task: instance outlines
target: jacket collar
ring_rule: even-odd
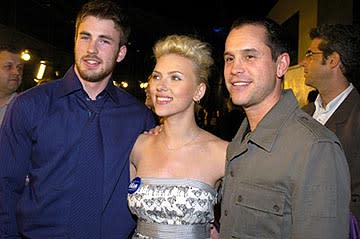
[[[341,124],[345,123],[348,119],[349,116],[354,109],[356,109],[356,105],[360,103],[360,97],[359,93],[355,87],[354,87],[350,93],[335,111],[329,119],[325,124],[328,128],[333,129],[337,124]]]

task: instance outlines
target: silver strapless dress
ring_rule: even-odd
[[[161,239],[165,238],[178,239],[206,239],[210,238],[210,223],[214,218],[214,207],[217,195],[215,190],[209,185],[200,181],[188,179],[148,178],[137,178],[129,185],[128,204],[131,212],[138,217],[138,224],[133,238],[150,239]]]

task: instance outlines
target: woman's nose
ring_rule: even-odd
[[[161,79],[157,82],[157,86],[156,87],[157,91],[166,91],[168,89],[167,84],[167,83],[166,79]]]

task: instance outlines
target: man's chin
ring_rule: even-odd
[[[13,92],[14,91],[15,91],[19,88],[20,84],[13,84],[9,86],[8,85],[8,89]]]
[[[84,81],[91,82],[98,82],[102,80],[99,78],[87,77],[82,79],[86,80]]]
[[[80,75],[83,80],[90,82],[97,82],[101,81],[104,77],[102,74],[96,74],[92,72],[92,74],[90,74],[86,72],[80,72]]]

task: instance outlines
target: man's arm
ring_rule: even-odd
[[[294,197],[292,202],[293,210],[293,223],[292,238],[319,238],[336,239],[348,237],[349,219],[350,185],[350,179],[348,165],[344,154],[339,144],[331,141],[321,141],[313,144],[308,156],[308,161],[302,172],[294,193]]]
[[[18,231],[18,227],[16,221],[16,209],[18,201],[21,196],[25,183],[30,161],[31,147],[31,141],[28,136],[28,133],[26,129],[26,123],[29,115],[23,110],[25,106],[15,99],[9,106],[2,125],[0,129],[0,212],[0,238],[19,238]]]

